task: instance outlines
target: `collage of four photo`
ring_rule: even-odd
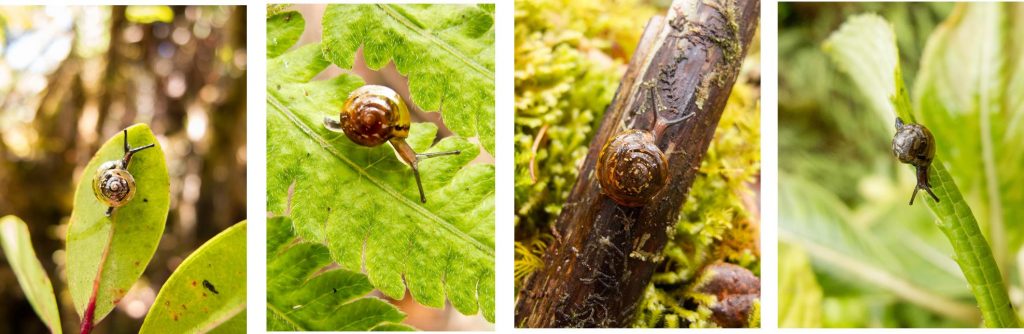
[[[137,4],[0,4],[0,299],[0,333],[248,333],[311,331],[515,331],[531,328],[762,328],[1019,328],[1024,304],[1024,226],[1015,222],[1024,211],[1024,191],[1015,186],[1024,160],[1024,38],[1024,3],[764,2],[753,0],[503,0],[494,2],[185,5]]]

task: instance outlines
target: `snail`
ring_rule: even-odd
[[[654,106],[656,119],[653,131],[630,129],[619,133],[606,143],[601,149],[597,163],[597,176],[602,192],[618,204],[629,207],[637,207],[645,205],[668,183],[668,160],[666,155],[657,145],[666,128],[670,125],[681,122],[695,115],[695,112],[673,119],[663,118],[661,112],[669,109],[656,98],[655,86],[651,84],[644,84],[649,90],[649,104]],[[641,104],[640,114],[646,113],[647,105]]]
[[[108,209],[105,214],[108,218],[111,216],[115,208],[121,207],[127,204],[133,197],[136,191],[136,185],[133,175],[127,170],[132,156],[140,151],[156,146],[151,144],[135,148],[131,148],[128,143],[128,137],[127,128],[124,131],[124,155],[121,160],[109,161],[101,164],[93,180],[93,190],[96,197],[100,202],[108,206]]]
[[[461,154],[459,150],[453,151],[425,153],[416,153],[405,140],[409,134],[411,122],[408,108],[398,93],[387,87],[376,85],[365,85],[353,91],[346,100],[341,110],[340,121],[326,116],[323,122],[326,128],[332,131],[344,133],[350,140],[362,146],[373,147],[389,142],[397,152],[400,157],[412,168],[419,191],[421,202],[426,204],[426,200],[418,169],[418,162],[424,159],[441,156]]]
[[[895,126],[897,130],[892,142],[892,149],[893,153],[900,162],[912,165],[916,167],[917,177],[917,182],[911,198],[909,204],[912,205],[917,194],[920,189],[924,189],[937,203],[940,199],[932,192],[928,177],[928,170],[935,154],[935,141],[933,136],[927,128],[919,124],[913,123],[905,124],[901,118],[897,117]]]

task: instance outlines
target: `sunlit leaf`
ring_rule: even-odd
[[[321,244],[297,241],[289,219],[279,217],[267,220],[267,329],[273,331],[345,331],[368,330],[409,330],[407,326],[399,324],[406,316],[401,311],[384,301],[367,295],[374,288],[363,274],[342,269],[328,269],[332,262],[328,249]]]
[[[288,11],[278,13],[271,16],[267,20],[267,57],[272,58],[276,57],[285,52],[295,44],[301,36],[304,29],[305,20],[297,11]]]
[[[447,127],[462,137],[477,137],[487,151],[494,154],[494,5],[440,5],[418,4],[407,5],[391,4],[369,4],[365,5],[329,5],[323,17],[323,49],[325,58],[343,68],[352,68],[356,51],[361,47],[368,67],[378,70],[392,60],[401,74],[408,77],[412,101],[425,111],[440,111]]]
[[[164,229],[169,207],[169,178],[163,150],[146,124],[137,124],[128,128],[128,141],[133,148],[155,143],[153,148],[143,150],[134,155],[128,167],[136,182],[137,190],[133,199],[124,206],[116,209],[110,217],[105,216],[108,207],[99,201],[94,194],[92,186],[93,179],[100,164],[122,158],[124,135],[120,131],[100,147],[83,171],[76,188],[75,199],[67,233],[67,274],[69,289],[78,314],[82,316],[94,292],[94,282],[98,280],[94,322],[98,322],[105,317],[129,290],[145,269],[154,254]],[[97,274],[102,268],[102,274]]]
[[[246,303],[246,241],[247,223],[243,221],[214,236],[188,256],[163,285],[145,319],[140,333],[203,333],[215,330],[232,333],[244,333],[246,329],[245,315]]]
[[[28,228],[22,220],[14,216],[6,216],[0,219],[0,241],[6,258],[12,269],[25,296],[41,320],[45,323],[52,333],[61,333],[61,324],[52,284],[32,246]]]
[[[329,131],[322,124],[324,117],[337,117],[344,98],[363,83],[358,77],[344,74],[326,80],[310,81],[330,64],[323,57],[318,44],[310,44],[268,60],[267,128],[267,210],[279,215],[288,214],[294,222],[296,233],[304,240],[324,243],[330,250],[333,260],[347,270],[358,271],[364,268],[371,283],[389,297],[401,299],[407,288],[418,303],[434,307],[444,307],[446,298],[462,314],[482,314],[493,321],[494,288],[494,165],[469,163],[480,153],[478,146],[460,137],[448,137],[431,146],[437,129],[432,123],[413,123],[408,142],[418,152],[461,150],[462,154],[424,160],[419,164],[428,203],[421,203],[411,169],[397,158],[389,144],[370,148],[354,144],[343,135]]]

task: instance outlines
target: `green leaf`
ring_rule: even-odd
[[[303,33],[305,21],[303,17],[296,11],[288,11],[275,14],[271,16],[267,19],[267,57],[270,58],[276,57],[285,52],[295,44]]]
[[[899,76],[899,58],[894,35],[890,24],[881,17],[873,14],[852,16],[835,32],[823,44],[825,50],[842,70],[853,75],[849,76],[876,113],[880,113],[881,119],[890,119],[896,108],[909,113],[910,103],[896,99],[898,90],[905,92],[902,80],[893,80],[894,75]]]
[[[62,333],[61,324],[51,281],[35,253],[31,243],[28,227],[22,220],[14,216],[6,216],[0,219],[0,244],[24,294],[41,320],[45,323],[52,333]]]
[[[818,328],[822,327],[821,309],[822,305],[822,290],[815,278],[814,272],[806,253],[798,247],[779,242],[779,304],[778,312],[780,328]]]
[[[945,233],[952,244],[956,259],[969,284],[988,327],[1020,327],[1020,322],[1009,299],[1006,286],[990,247],[980,229],[971,209],[961,194],[948,171],[942,155],[938,153],[929,168],[930,182],[939,202],[928,199],[923,200],[936,217],[940,229]],[[852,17],[829,38],[826,49],[837,63],[854,78],[862,92],[873,101],[887,99],[892,105],[886,109],[907,122],[918,123],[911,113],[909,95],[905,89],[898,65],[898,56],[891,26],[881,18],[871,15]],[[936,137],[937,146],[953,145],[953,138]],[[885,86],[871,87],[861,82]],[[881,124],[893,130],[893,124]],[[921,114],[931,112],[923,109]],[[896,117],[886,117],[891,121]],[[863,45],[875,45],[870,48]],[[857,79],[861,77],[873,79]]]
[[[816,184],[783,174],[780,183],[787,185],[779,190],[779,209],[780,215],[779,240],[803,248],[814,261],[817,269],[845,278],[845,283],[867,290],[880,289],[915,304],[947,317],[967,323],[974,323],[978,318],[976,307],[958,302],[965,285],[959,273],[946,270],[942,263],[936,263],[930,259],[939,256],[920,253],[922,248],[928,247],[925,241],[900,224],[892,223],[909,221],[899,210],[905,208],[896,208],[879,215],[882,223],[860,223],[846,217],[857,217],[834,194]],[[882,236],[893,236],[890,240]]]
[[[94,279],[99,281],[94,322],[98,322],[106,316],[140,276],[152,258],[163,232],[169,208],[169,177],[162,148],[146,124],[137,124],[128,128],[128,141],[133,148],[155,143],[153,148],[143,150],[134,155],[128,167],[136,182],[137,190],[133,199],[126,205],[115,210],[110,218],[105,216],[107,207],[95,197],[92,187],[92,182],[99,165],[105,162],[121,159],[123,155],[123,132],[119,132],[100,147],[83,171],[76,189],[74,205],[69,224],[67,239],[67,273],[69,289],[79,315],[82,316],[93,293]],[[103,274],[97,275],[101,268]]]
[[[373,291],[373,287],[364,275],[343,269],[329,268],[332,263],[328,248],[318,243],[300,242],[292,231],[292,225],[289,219],[279,217],[268,219],[267,225],[267,330],[272,331],[348,331],[371,330],[411,330],[406,326],[398,324],[405,318],[404,314],[392,305],[375,297],[365,296]]]
[[[215,328],[225,332],[242,333],[246,331],[245,313],[246,305],[246,240],[247,222],[243,221],[223,231],[196,250],[177,268],[161,289],[146,317],[140,333],[206,333]]]
[[[949,163],[948,170],[973,206],[987,236],[992,242],[994,254],[1001,267],[1005,268],[1011,263],[1010,254],[1024,242],[1024,226],[1011,223],[1024,219],[1024,207],[1016,204],[1024,202],[1024,192],[1017,190],[1024,179],[1024,144],[1024,114],[1024,80],[1024,41],[1017,37],[1024,33],[1024,5],[1004,3],[979,3],[975,4],[958,4],[947,20],[932,35],[925,50],[914,90],[915,115],[943,144],[938,145],[938,153]]]
[[[389,297],[400,299],[408,289],[417,302],[431,307],[444,307],[445,297],[463,314],[482,313],[493,322],[494,285],[494,165],[469,163],[480,153],[478,146],[462,138],[448,136],[428,150],[437,130],[432,123],[413,123],[408,142],[418,152],[461,150],[462,154],[424,160],[419,164],[428,203],[420,203],[414,178],[409,167],[399,160],[389,144],[370,148],[354,144],[343,135],[326,130],[322,124],[323,117],[336,116],[349,92],[364,84],[358,77],[344,74],[327,80],[309,81],[330,64],[323,58],[319,45],[313,43],[268,60],[267,153],[268,158],[267,207],[270,212],[289,215],[294,222],[296,232],[302,239],[326,244],[334,261],[348,270],[367,272],[371,284]]]
[[[369,4],[365,5],[329,5],[323,17],[323,53],[327,59],[342,68],[352,69],[356,52],[361,47],[368,67],[377,70],[393,61],[399,72],[408,78],[412,101],[425,111],[440,111],[448,128],[462,137],[477,137],[487,151],[494,154],[494,34],[494,6],[440,5],[418,4],[405,5],[391,4]]]

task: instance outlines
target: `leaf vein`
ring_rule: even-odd
[[[393,198],[397,203],[401,203],[425,217],[435,222],[445,230],[488,256],[493,257],[493,250],[483,244],[479,241],[460,230],[451,223],[445,220],[426,209],[416,204],[379,180],[375,178],[357,164],[347,158],[339,152],[325,140],[299,120],[297,116],[281,102],[275,94],[268,89],[268,100],[273,107],[290,121],[300,130],[336,158],[348,165],[360,175],[364,177],[374,185]]]

